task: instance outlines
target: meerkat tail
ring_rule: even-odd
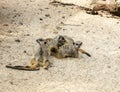
[[[91,55],[87,52],[82,49],[79,49],[80,52],[87,55],[87,56],[91,57]]]
[[[19,70],[20,70],[33,71],[39,70],[39,68],[38,67],[34,68],[31,68],[31,66],[16,66],[6,65],[6,68],[9,68]]]

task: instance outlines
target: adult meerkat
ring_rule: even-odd
[[[72,38],[65,35],[62,36],[61,34],[60,37],[61,35],[63,39],[63,42],[61,39],[62,45],[64,42],[64,45],[72,45],[72,44],[76,46],[78,46],[80,43],[80,47],[83,43],[79,41],[77,41],[75,42]],[[84,50],[80,48],[78,49],[80,50],[77,50],[83,54],[85,54],[90,57],[92,56],[87,52]]]
[[[47,42],[45,40],[41,39],[37,39],[36,42],[39,43],[40,47],[39,46],[38,50],[35,54],[33,58],[31,59],[30,64],[29,66],[14,66],[8,65],[5,67],[19,70],[30,70],[28,71],[39,70],[41,66],[42,67],[45,69],[47,69],[50,64],[49,57],[48,49],[47,46]]]
[[[79,49],[82,44],[82,42],[78,41],[76,42],[75,42],[72,44],[66,44],[60,47],[58,50],[54,49],[53,49],[51,53],[52,55],[53,56],[59,59],[70,57],[74,58],[78,58],[79,54]],[[83,50],[82,50],[82,51],[86,52]],[[89,56],[91,55],[89,54],[88,54]]]

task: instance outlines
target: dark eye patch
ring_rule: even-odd
[[[41,38],[37,40],[42,41],[44,40]]]
[[[76,45],[81,45],[77,43],[76,43]]]
[[[43,41],[43,40],[41,37],[40,39],[36,39],[36,42],[40,43],[38,42],[42,41]]]

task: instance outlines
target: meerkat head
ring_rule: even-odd
[[[60,35],[56,38],[58,43],[58,47],[59,47],[65,44],[66,40],[65,40],[64,36]]]
[[[36,40],[36,41],[39,45],[46,44],[47,44],[47,41],[41,38],[39,39]]]
[[[81,48],[80,47],[83,43],[81,41],[77,41],[72,44],[77,48]]]

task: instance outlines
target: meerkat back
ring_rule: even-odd
[[[68,57],[78,58],[79,54],[79,50],[81,43],[79,44],[80,43],[76,44],[75,43],[73,44],[66,44],[60,47],[59,52],[60,56],[65,58]]]

